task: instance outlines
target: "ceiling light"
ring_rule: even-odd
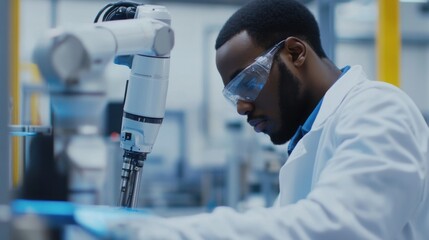
[[[426,3],[429,1],[427,0],[400,0],[400,2],[411,3]]]

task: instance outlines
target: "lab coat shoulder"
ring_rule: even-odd
[[[392,85],[382,82],[364,79],[363,81],[355,85],[344,98],[336,111],[326,123],[324,127],[324,132],[330,135],[330,141],[323,141],[331,146],[332,154],[334,155],[342,150],[341,146],[345,141],[355,137],[357,141],[380,150],[371,153],[375,155],[380,154],[387,150],[390,145],[390,152],[398,152],[401,147],[403,149],[414,156],[409,158],[392,157],[391,160],[401,159],[402,160],[409,160],[420,169],[427,170],[429,138],[429,129],[420,111],[410,98],[400,89]],[[356,149],[361,151],[368,148]],[[326,147],[322,145],[320,149]]]
[[[329,141],[325,143],[332,144],[332,147],[336,149],[343,140],[342,137],[350,137],[346,133],[369,137],[375,135],[382,137],[395,134],[402,135],[413,138],[413,142],[420,147],[427,146],[427,138],[428,128],[420,111],[408,96],[399,89],[389,84],[364,79],[365,80],[357,84],[351,89],[338,106],[334,113],[326,119],[323,125],[318,127],[323,127],[324,134],[330,134]],[[321,138],[328,136],[324,135]]]
[[[311,131],[301,139],[280,172],[280,204],[289,209],[288,218],[295,212],[300,215],[292,228],[302,233],[300,239],[324,238],[329,239],[414,239],[410,236],[423,236],[427,234],[428,216],[427,195],[428,157],[428,127],[416,106],[401,90],[389,84],[368,80],[360,67],[355,66],[332,86],[325,96],[321,108]],[[315,222],[319,222],[318,228],[314,226]]]
[[[420,112],[407,95],[397,88],[388,84],[375,81],[370,81],[361,76],[359,81],[351,88],[337,106],[335,112],[331,114],[321,126],[323,130],[319,142],[313,175],[313,187],[306,200],[314,202],[326,209],[333,219],[343,222],[345,229],[336,233],[362,237],[368,239],[374,238],[389,239],[415,239],[411,236],[424,236],[427,232],[427,207],[428,145],[429,137],[428,128]],[[415,219],[423,219],[422,223]]]

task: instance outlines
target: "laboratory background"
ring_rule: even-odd
[[[271,206],[278,195],[278,171],[287,159],[287,146],[273,146],[267,136],[255,133],[246,121],[222,95],[223,83],[216,69],[214,44],[218,33],[224,23],[247,0],[195,0],[133,1],[139,3],[162,5],[167,10],[171,19],[169,33],[174,35],[174,45],[169,53],[168,89],[164,97],[165,105],[164,116],[153,145],[138,173],[137,179],[132,179],[134,166],[126,161],[120,124],[123,120],[124,98],[127,93],[127,82],[130,78],[130,67],[114,63],[113,57],[109,58],[96,80],[97,91],[76,96],[69,103],[58,99],[58,92],[52,90],[41,72],[40,64],[54,64],[36,60],[38,49],[46,50],[39,44],[51,35],[64,29],[80,29],[92,25],[96,16],[106,5],[116,1],[96,0],[3,0],[0,4],[0,110],[0,236],[12,237],[13,231],[22,231],[18,239],[31,239],[28,233],[40,233],[42,228],[49,228],[49,222],[42,226],[24,218],[16,221],[18,215],[22,217],[28,209],[18,204],[33,204],[26,202],[15,202],[21,195],[33,200],[53,200],[72,185],[85,194],[67,198],[67,202],[80,205],[117,207],[122,194],[133,193],[132,204],[119,204],[164,217],[179,216],[212,211],[216,206],[228,206],[242,212],[250,208]],[[323,46],[328,55],[339,68],[349,65],[362,65],[371,80],[388,80],[404,90],[415,102],[427,120],[429,119],[429,0],[301,0],[315,15],[320,26]],[[65,213],[58,209],[49,214],[37,204],[32,215],[47,215],[56,217]],[[58,122],[65,118],[64,126],[76,126],[74,135],[55,126],[56,115],[60,115]],[[63,187],[60,182],[64,174],[71,176]],[[139,97],[126,98],[132,104],[139,104]],[[54,152],[64,162],[50,161]],[[84,100],[88,96],[100,96],[96,101]],[[81,236],[70,234],[69,239],[86,239]],[[124,184],[130,184],[132,189],[124,192]],[[131,173],[131,177],[124,183],[124,178]],[[44,174],[51,174],[48,182]],[[89,122],[92,127],[83,129]],[[103,40],[90,39],[96,42]]]

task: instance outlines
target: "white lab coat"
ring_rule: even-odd
[[[280,184],[279,206],[271,208],[257,209],[242,213],[238,213],[227,207],[218,208],[212,213],[185,217],[166,219],[153,219],[141,224],[141,232],[132,236],[138,239],[345,239],[429,239],[429,129],[417,107],[401,90],[382,82],[368,80],[360,66],[354,66],[333,85],[326,94],[319,112],[310,132],[301,139],[281,170],[279,178]]]

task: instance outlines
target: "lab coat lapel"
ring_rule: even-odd
[[[298,143],[285,164],[280,171],[280,204],[282,205],[294,203],[303,198],[305,198],[311,189],[314,163],[317,147],[321,133],[321,127],[320,129],[311,131],[304,136]]]
[[[366,75],[361,66],[357,65],[351,67],[342,77],[338,79],[335,83],[326,93],[323,99],[322,105],[316,118],[312,128],[316,128],[322,125],[329,116],[331,116],[336,110],[338,108],[345,97],[354,86],[367,79]]]
[[[315,161],[321,135],[323,130],[323,126],[327,119],[334,113],[350,90],[361,81],[366,78],[361,66],[353,66],[349,71],[340,78],[327,92],[324,97],[321,108],[309,133],[306,134],[298,143],[285,164],[281,169],[279,178],[280,184],[280,205],[285,205],[294,203],[301,199],[305,198],[311,190],[314,176],[318,176],[320,169],[315,172],[315,166],[319,165]]]

